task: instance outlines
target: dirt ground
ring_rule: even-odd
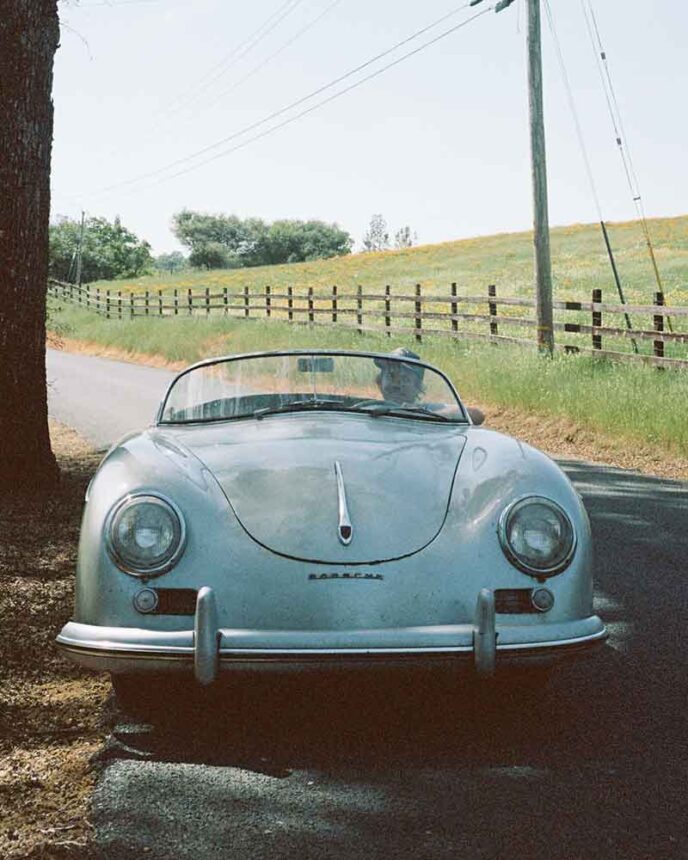
[[[84,491],[99,459],[72,430],[51,424],[52,443],[62,471],[61,487],[47,499],[0,498],[0,713],[0,855],[3,859],[59,860],[90,857],[90,826],[86,815],[94,778],[90,757],[100,749],[107,730],[104,705],[111,689],[107,677],[83,673],[58,654],[52,640],[71,614],[77,542]]]

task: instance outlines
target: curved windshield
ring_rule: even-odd
[[[314,410],[359,412],[375,416],[390,416],[432,421],[466,422],[466,416],[452,389],[442,375],[421,363],[392,357],[355,354],[289,353],[250,356],[224,360],[197,367],[181,375],[173,384],[164,403],[160,423],[189,423],[219,421],[252,417],[258,419],[278,413]]]

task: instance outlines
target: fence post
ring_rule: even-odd
[[[271,289],[270,285],[265,285],[265,306],[266,318],[271,318]]]
[[[174,315],[177,316],[179,308],[178,289],[174,287],[173,293]]]
[[[602,335],[599,333],[592,333],[592,348],[596,350],[602,350]],[[592,310],[592,327],[602,327],[602,315],[601,311]],[[592,289],[592,303],[602,303],[602,289]]]
[[[664,330],[664,316],[661,314],[657,314],[653,316],[654,330],[661,334]],[[653,352],[656,357],[664,357],[665,352],[663,340],[655,340],[653,343]],[[665,305],[665,298],[663,292],[655,292],[654,304],[661,307]]]
[[[164,314],[163,303],[163,295],[162,290],[158,290],[158,308],[159,314],[158,314],[161,318]]]
[[[208,317],[210,314],[210,291],[209,287],[206,287],[204,292],[205,296],[205,300],[206,316]]]
[[[288,319],[289,323],[293,321],[293,287],[288,285],[287,290]]]
[[[118,315],[118,319],[121,320],[122,318],[122,292],[118,290],[117,297]]]
[[[489,314],[492,318],[497,316],[497,303],[489,300],[496,298],[496,285],[488,285],[488,300]],[[490,323],[490,335],[498,335],[498,322],[491,320]]]
[[[130,319],[133,319],[135,315],[134,296],[133,292],[129,292],[129,297]]]
[[[456,282],[452,282],[451,287],[451,295],[452,299],[451,306],[451,316],[452,314],[451,326],[452,332],[455,333],[458,331],[458,320],[455,318],[458,313],[457,290],[457,286]]]
[[[313,287],[309,285],[308,290],[308,319],[309,323],[314,323],[314,312],[313,291]]]
[[[145,315],[147,316],[149,315],[150,307],[150,295],[148,290],[146,290],[145,293]]]
[[[90,284],[86,286],[86,305],[87,309],[90,309],[91,300],[90,299],[90,293],[91,289]]]
[[[193,298],[192,289],[188,287],[187,294],[187,308],[189,316],[193,316]]]
[[[358,330],[359,334],[362,334],[363,314],[362,286],[362,285],[358,283],[357,288],[357,297],[356,301],[357,305],[357,320]]]
[[[338,289],[336,285],[332,285],[332,322],[337,324],[338,312]]]
[[[99,315],[100,313],[100,288],[96,288],[96,311]]]
[[[227,287],[223,287],[223,298],[224,312],[224,316],[228,316],[228,289]]]
[[[386,334],[389,339],[391,337],[391,333],[390,329],[391,325],[391,302],[390,298],[391,292],[391,288],[388,283],[385,287],[385,322]]]
[[[415,339],[418,343],[422,341],[422,303],[421,284],[416,284],[415,289],[415,294],[416,298],[415,303],[415,328],[416,330]]]
[[[110,319],[110,312],[111,304],[110,293],[110,289],[106,290],[106,319]]]
[[[250,309],[250,305],[249,288],[246,284],[243,289],[244,297],[244,314],[245,318],[249,319]]]

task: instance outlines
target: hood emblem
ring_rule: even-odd
[[[338,539],[343,545],[347,546],[351,543],[353,536],[353,529],[348,511],[344,480],[342,470],[339,461],[335,461],[335,472],[337,481],[338,503],[338,515],[339,519],[338,526]]]

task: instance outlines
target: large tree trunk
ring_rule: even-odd
[[[54,55],[59,43],[57,0],[10,0],[2,3],[0,18],[0,488],[51,485],[59,475],[50,444],[47,419],[47,397],[45,359],[45,317],[48,256],[48,231],[50,204],[50,166],[53,124],[53,107],[51,99]]]

